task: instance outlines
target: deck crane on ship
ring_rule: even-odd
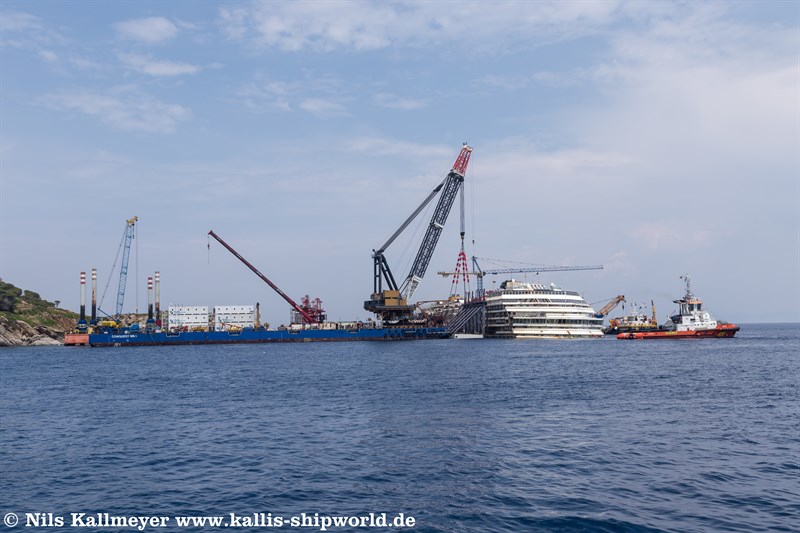
[[[473,149],[465,143],[462,148],[452,168],[444,180],[428,196],[379,249],[373,251],[374,274],[373,278],[374,284],[372,296],[364,304],[365,310],[375,313],[384,321],[392,323],[400,323],[412,317],[415,306],[407,304],[419,285],[427,269],[443,228],[458,192],[463,188],[464,177]],[[400,286],[397,283],[384,254],[387,249],[408,226],[438,194],[439,199],[414,261],[408,274]]]
[[[321,306],[321,301],[317,298],[312,305],[308,294],[303,300],[303,306],[299,305],[268,278],[212,230],[207,233],[216,240],[261,279],[266,283],[288,303],[303,323],[309,325],[315,325],[324,321],[326,316]]]
[[[618,295],[603,306],[595,315],[598,318],[603,318],[608,315],[611,311],[615,309],[619,303],[626,301],[624,295]]]
[[[100,322],[107,326],[113,326],[118,324],[121,320],[123,307],[125,296],[128,270],[128,266],[132,242],[135,236],[135,229],[138,215],[126,220],[125,230],[112,268],[112,272],[116,266],[116,261],[119,256],[119,252],[122,251],[122,258],[120,270],[114,317],[110,320]],[[101,298],[100,306],[102,306],[108,286],[108,282]],[[101,309],[99,310],[108,316],[108,313]]]
[[[131,245],[134,235],[135,224],[139,217],[134,217],[126,221],[126,228],[124,240],[125,243],[124,247],[119,280],[115,316],[121,317],[125,293],[129,258]]]

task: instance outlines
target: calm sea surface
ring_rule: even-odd
[[[682,341],[500,341],[486,340],[141,348],[0,348],[0,514],[17,513],[21,524],[6,531],[56,530],[25,526],[25,513],[54,513],[70,524],[70,512],[120,515],[201,516],[266,513],[287,518],[304,513],[332,516],[383,513],[415,517],[414,532],[559,531],[800,531],[800,324],[786,325],[745,325],[735,339]],[[166,528],[147,527],[146,531],[181,531],[171,519]],[[291,528],[288,523],[278,530],[312,531],[316,528]]]

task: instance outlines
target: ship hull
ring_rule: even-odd
[[[622,333],[651,332],[659,331],[659,327],[655,326],[609,326],[602,331],[606,335],[618,335]]]
[[[106,332],[89,334],[88,344],[93,347],[141,346],[224,344],[287,343],[296,342],[331,342],[436,339],[448,338],[449,334],[445,328],[407,327],[396,328],[348,329],[251,330],[243,330],[238,332],[216,331],[196,331],[169,333],[165,332]]]
[[[622,340],[639,340],[662,339],[684,339],[707,338],[731,338],[739,331],[739,327],[732,324],[719,325],[715,328],[695,330],[678,331],[674,330],[664,330],[640,332],[633,332],[621,333],[617,335],[617,339]]]
[[[600,338],[604,336],[600,329],[579,329],[575,328],[569,329],[545,329],[517,328],[509,332],[505,332],[493,333],[485,335],[486,338],[502,338],[525,339],[579,339]]]

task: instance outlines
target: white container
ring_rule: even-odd
[[[221,331],[225,330],[249,328],[255,327],[256,312],[254,305],[234,305],[230,306],[214,306],[214,320],[215,330]]]
[[[169,331],[204,331],[208,330],[209,322],[209,313],[208,306],[190,306],[174,305],[170,304],[168,310],[168,325]]]

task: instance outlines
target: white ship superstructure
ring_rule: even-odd
[[[718,324],[717,320],[706,310],[702,309],[702,301],[693,294],[691,290],[690,279],[688,275],[681,276],[685,283],[685,293],[684,298],[672,301],[679,305],[678,312],[672,315],[668,321],[664,324],[663,328],[667,330],[682,331],[688,331],[711,330],[717,328]]]
[[[564,290],[552,284],[548,286],[536,283],[521,282],[512,279],[503,282],[499,290],[486,293],[486,337],[523,338],[590,338],[603,336],[603,319],[595,316],[596,312],[577,292]]]

